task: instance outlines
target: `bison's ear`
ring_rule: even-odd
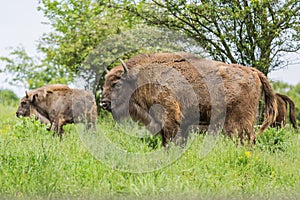
[[[30,99],[32,103],[39,101],[38,100],[38,95],[39,97],[38,93],[34,94],[33,94],[31,99]]]
[[[139,73],[139,70],[135,68],[132,68],[129,72],[131,73],[127,73],[125,74],[124,72],[123,76],[127,77],[126,78],[124,78],[130,81],[136,81],[138,77]]]
[[[32,102],[36,101],[38,94],[26,93],[26,98],[28,98],[30,102]]]

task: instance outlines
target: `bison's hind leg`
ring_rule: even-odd
[[[255,138],[254,130],[252,130],[252,124],[250,123],[244,123],[244,121],[240,121],[236,123],[232,121],[226,121],[225,126],[225,132],[229,137],[235,141],[236,141],[236,144],[245,145],[245,143],[251,146],[253,144],[255,144],[256,136]],[[237,140],[234,139],[236,138]]]
[[[240,143],[241,145],[245,145],[245,144],[249,146],[252,146],[254,143],[255,145],[256,137],[253,130],[249,130],[245,129],[247,130],[243,129],[245,130],[239,130],[238,134],[239,140],[240,138]]]

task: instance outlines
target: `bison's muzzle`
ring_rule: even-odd
[[[100,107],[102,107],[102,108],[111,112],[111,104],[109,100],[103,99],[100,103]]]

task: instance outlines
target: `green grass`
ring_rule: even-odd
[[[1,112],[0,131],[0,198],[35,199],[95,199],[141,198],[146,199],[272,199],[296,199],[300,197],[300,135],[289,128],[280,130],[269,129],[258,139],[255,147],[236,146],[228,137],[219,137],[216,145],[208,155],[202,157],[199,152],[206,138],[202,135],[196,135],[190,147],[180,158],[164,168],[146,173],[132,173],[116,170],[101,160],[96,159],[84,145],[88,145],[81,141],[93,137],[101,139],[94,135],[84,135],[78,134],[74,125],[69,125],[65,127],[66,132],[61,142],[58,137],[52,137],[52,133],[47,131],[45,126],[31,119],[19,119],[14,116],[16,108],[0,105]],[[123,133],[134,132],[144,133],[143,129],[138,131],[132,128],[117,125],[109,118],[100,120],[99,126],[105,135],[106,141],[102,141],[107,152],[120,148],[129,153],[151,153],[162,150],[164,155],[172,155],[172,150],[166,151],[160,147],[161,143],[159,138],[130,135]],[[137,166],[145,167],[144,161],[135,160]],[[109,140],[114,146],[110,145]]]

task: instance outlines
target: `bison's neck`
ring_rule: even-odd
[[[36,105],[32,105],[37,112],[38,113],[42,116],[48,119],[49,119],[49,114],[46,109],[44,109]]]

